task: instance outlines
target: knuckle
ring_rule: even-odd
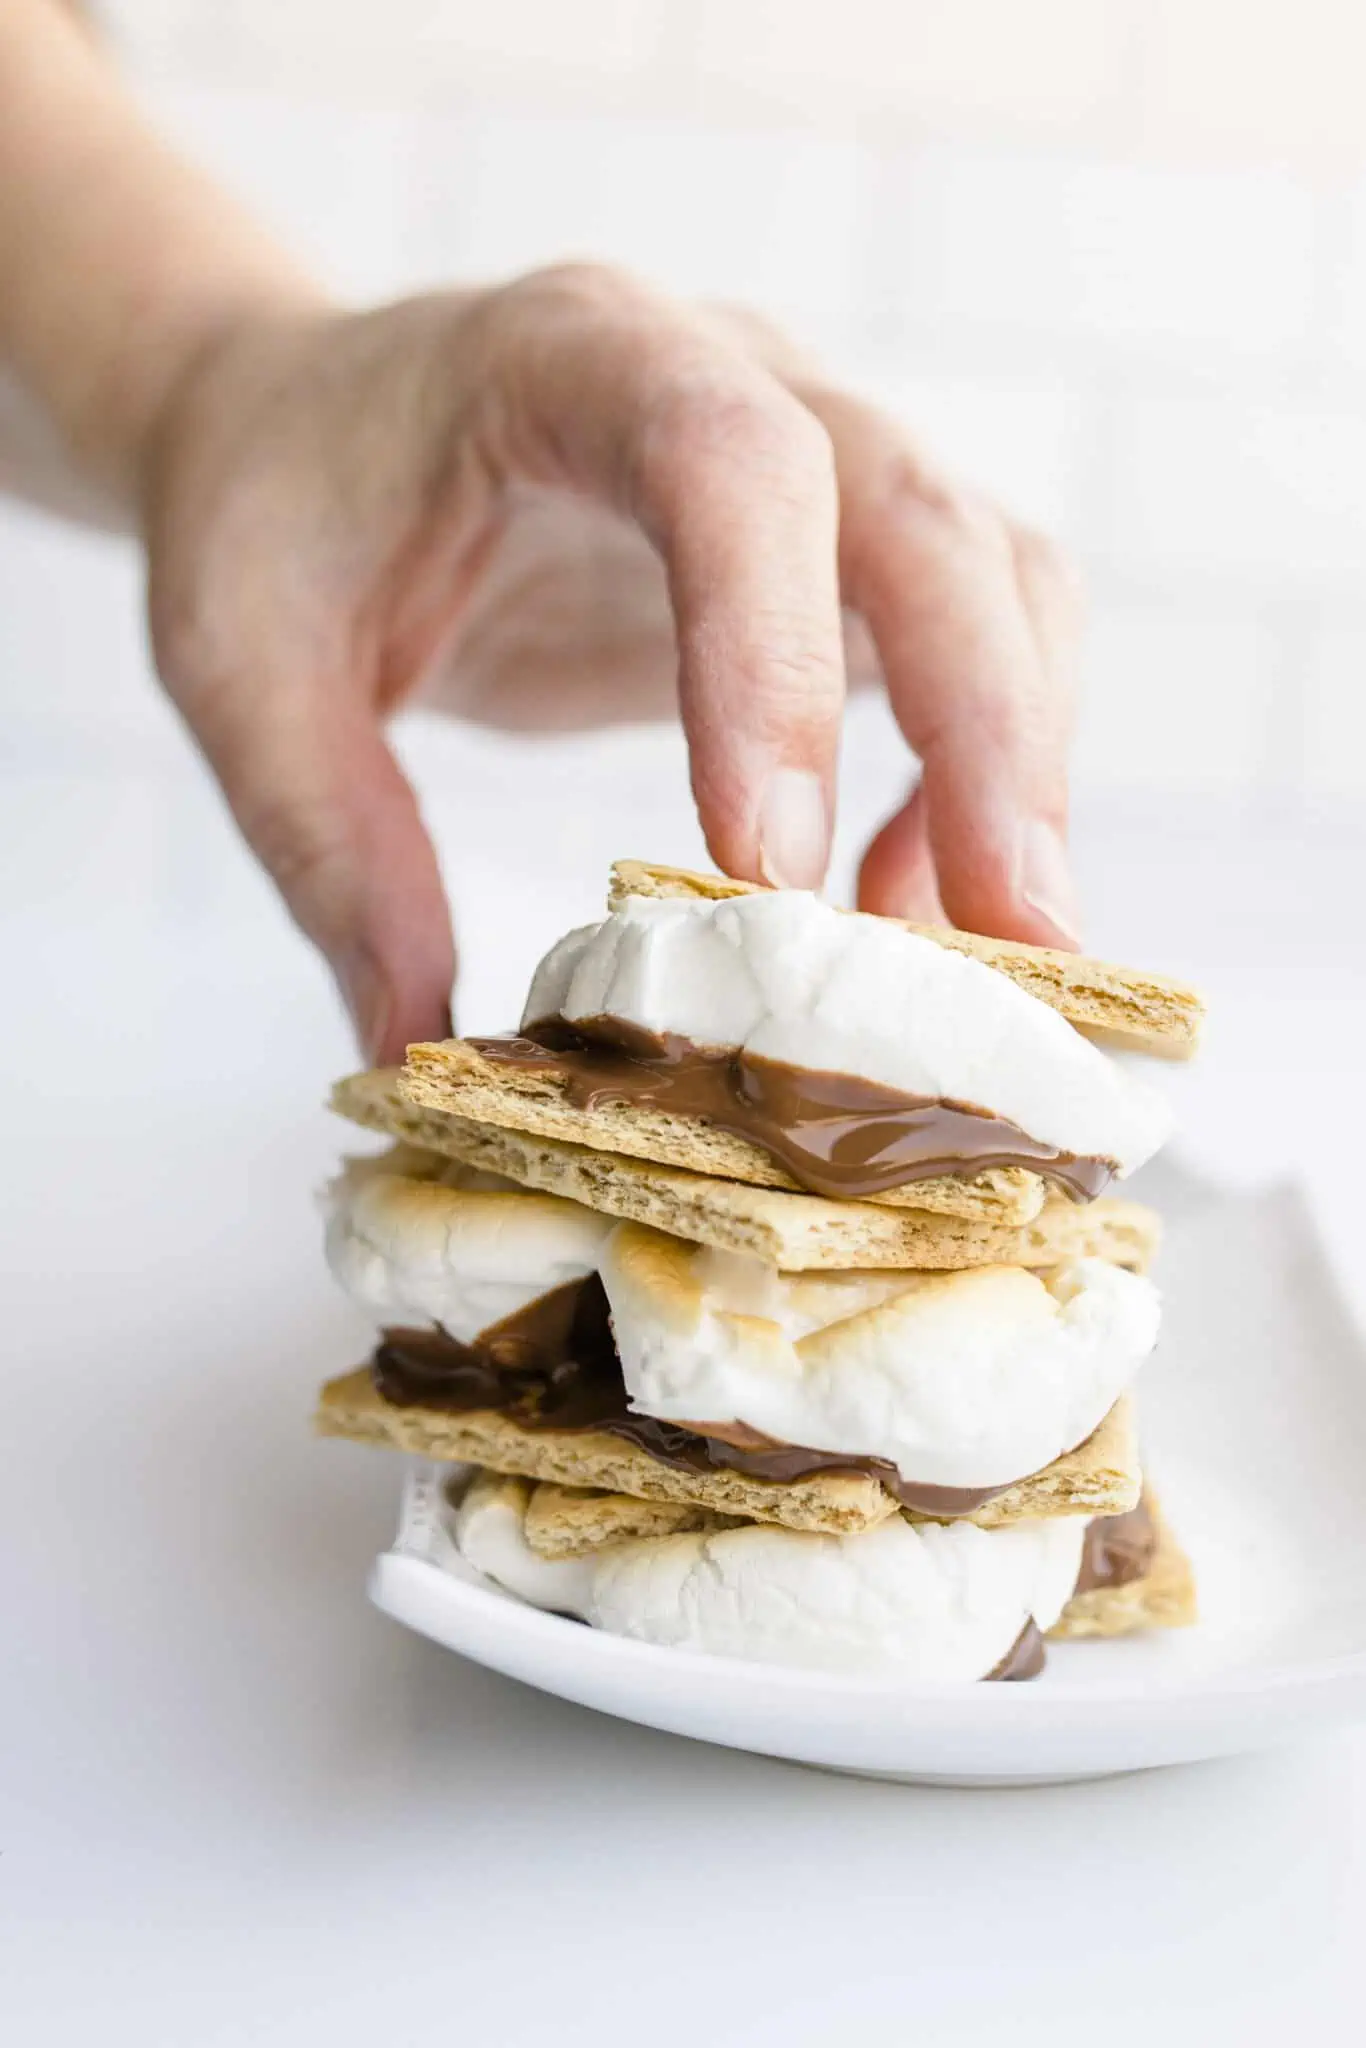
[[[596,317],[641,300],[647,290],[631,272],[610,264],[587,260],[571,260],[550,265],[528,273],[502,288],[501,297],[507,306],[518,309]]]
[[[203,605],[193,600],[180,585],[155,573],[150,576],[147,597],[147,627],[152,653],[159,677],[177,701],[203,682],[217,664],[216,637],[208,628]]]
[[[986,557],[1008,564],[1012,558],[1011,533],[1003,514],[985,495],[934,467],[904,442],[883,459],[879,484],[872,497],[879,517],[905,530],[918,533],[934,548]]]
[[[813,414],[779,386],[760,379],[740,382],[731,378],[664,374],[651,425],[654,445],[689,465],[742,467],[761,478],[766,488],[787,486],[795,492],[834,487],[834,451],[829,435]]]
[[[828,641],[816,625],[784,616],[756,622],[765,652],[762,662],[755,661],[742,684],[746,725],[765,739],[822,738],[839,726],[844,704],[844,684],[838,661],[832,660]]]
[[[1008,563],[1012,555],[1010,532],[1003,515],[989,499],[969,487],[951,481],[934,486],[929,499],[929,506],[943,537],[950,545],[986,557]]]
[[[780,326],[768,314],[745,302],[722,299],[712,302],[710,310],[726,331],[748,342],[766,345],[784,342],[786,338]]]
[[[709,322],[719,333],[724,342],[743,351],[786,377],[795,377],[807,366],[805,353],[779,323],[763,312],[747,304],[726,300],[713,302],[708,309]]]
[[[271,790],[245,800],[243,822],[262,859],[283,885],[336,869],[344,858],[344,841],[334,822],[321,807]]]
[[[322,809],[273,796],[239,805],[246,835],[307,933],[324,945],[344,924],[352,891],[353,851],[348,835],[339,821]]]
[[[981,735],[1004,757],[1031,764],[1031,780],[1038,783],[1044,765],[1053,760],[1058,750],[1059,730],[1056,709],[1045,694],[1037,690],[1003,688],[982,702],[978,723]]]
[[[1013,757],[1021,753],[1028,742],[1033,722],[1028,705],[1012,690],[1001,689],[981,701],[976,721],[980,737],[989,742],[999,751]]]
[[[1010,534],[1018,573],[1022,581],[1073,610],[1081,609],[1082,583],[1079,569],[1069,554],[1049,535],[1026,525],[1015,525]]]

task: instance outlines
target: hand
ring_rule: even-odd
[[[892,421],[824,384],[759,322],[681,307],[612,272],[578,267],[543,272],[496,291],[433,296],[354,316],[293,308],[229,325],[175,382],[149,436],[141,480],[153,645],[168,688],[212,762],[243,831],[334,968],[372,1059],[396,1058],[409,1039],[439,1034],[455,959],[440,879],[414,799],[383,738],[384,716],[415,694],[486,722],[550,728],[655,713],[677,690],[701,823],[717,864],[738,877],[815,887],[826,869],[846,671],[841,602],[859,621],[849,649],[854,673],[880,666],[899,724],[924,764],[921,785],[871,844],[859,885],[863,906],[1046,943],[1073,944],[1074,914],[1065,852],[1067,743],[1076,619],[1074,591],[1050,547],[945,480]]]

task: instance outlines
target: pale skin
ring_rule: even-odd
[[[84,516],[130,523],[145,542],[152,645],[163,682],[218,776],[241,830],[332,967],[368,1056],[383,1061],[443,1029],[456,958],[444,891],[414,797],[383,736],[386,717],[412,697],[472,720],[519,729],[562,729],[679,710],[703,833],[718,865],[740,878],[818,887],[828,860],[838,742],[847,686],[877,678],[924,770],[917,788],[871,842],[860,872],[862,906],[1045,944],[1075,944],[1076,914],[1066,852],[1066,770],[1078,612],[1074,582],[1052,546],[940,472],[900,424],[834,387],[767,323],[735,311],[687,307],[608,267],[552,268],[498,288],[442,292],[358,313],[336,308],[251,220],[147,130],[98,51],[52,0],[8,0],[0,13],[0,364],[0,484]]]

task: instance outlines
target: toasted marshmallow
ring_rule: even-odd
[[[694,1425],[741,1423],[787,1444],[888,1458],[908,1482],[955,1487],[1002,1487],[1040,1470],[1089,1436],[1134,1376],[1156,1341],[1161,1304],[1150,1281],[1089,1258],[1041,1277],[1019,1267],[993,1266],[955,1271],[784,1275],[745,1255],[700,1248],[638,1225],[621,1224],[603,1248],[600,1264],[630,1403],[640,1413]]]
[[[568,1200],[525,1190],[511,1182],[406,1145],[377,1158],[352,1160],[324,1193],[326,1255],[332,1272],[352,1299],[382,1324],[435,1322],[464,1344],[557,1287],[592,1273],[613,1220]]]
[[[800,1068],[846,1074],[921,1098],[976,1108],[1006,1120],[1038,1142],[1081,1157],[1108,1160],[1124,1175],[1149,1159],[1170,1134],[1171,1113],[1161,1097],[1078,1033],[1061,1015],[995,970],[878,917],[838,912],[807,892],[777,891],[717,901],[628,899],[603,922],[567,934],[544,958],[533,979],[523,1017],[524,1029],[555,1016],[572,1022],[607,1016],[710,1048],[737,1049]]]
[[[990,1531],[966,1523],[917,1526],[897,1517],[861,1534],[842,1536],[805,1534],[765,1525],[626,1541],[572,1560],[548,1561],[532,1552],[522,1534],[528,1483],[485,1475],[475,1480],[456,1514],[456,1542],[465,1561],[537,1608],[573,1614],[607,1632],[690,1651],[831,1671],[885,1674],[916,1682],[983,1679],[1003,1660],[1031,1618],[1045,1631],[1057,1620],[1076,1586],[1086,1525],[1079,1517],[1033,1520]]]

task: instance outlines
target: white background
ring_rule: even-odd
[[[0,2013],[28,2043],[409,2042],[474,2028],[485,2041],[932,2041],[1255,2043],[1356,2025],[1366,1748],[1356,1735],[1268,1758],[1057,1792],[956,1794],[857,1784],[670,1741],[543,1700],[399,1634],[363,1606],[364,1567],[389,1532],[395,1481],[384,1459],[307,1438],[312,1385],[350,1360],[357,1331],[324,1283],[308,1199],[339,1141],[314,1105],[350,1053],[324,983],[245,859],[145,670],[130,555],[12,511],[0,514],[4,1214],[0,1250],[9,1303],[0,1536],[7,1572],[0,1693]],[[758,297],[1083,557],[1096,607],[1077,809],[1081,872],[1095,947],[1200,976],[1216,1000],[1209,1057],[1176,1083],[1196,1159],[1240,1179],[1290,1166],[1309,1176],[1350,1280],[1364,1215],[1351,1170],[1359,1151],[1366,618],[1366,198],[1359,11],[1346,1],[916,0],[911,4],[656,0],[390,0],[383,6],[124,0],[111,13],[147,102],[354,296],[582,252],[626,259],[679,288]],[[611,854],[696,855],[677,741],[639,731],[542,747],[413,723],[403,737],[447,859],[467,962],[463,1022],[505,1023],[539,945],[595,906]],[[905,777],[874,707],[851,723],[839,868]]]
[[[1218,790],[1237,800],[1340,810],[1366,790],[1366,120],[1366,19],[1355,0],[499,0],[106,0],[101,11],[150,105],[181,140],[255,202],[343,292],[360,298],[442,279],[492,277],[569,254],[628,262],[678,291],[750,298],[780,317],[850,379],[878,392],[950,458],[1068,543],[1087,569],[1094,616],[1078,773],[1101,788]],[[93,737],[119,718],[94,684],[37,719],[46,741],[64,740],[77,708]],[[90,584],[80,645],[91,666],[104,666],[113,620]]]

